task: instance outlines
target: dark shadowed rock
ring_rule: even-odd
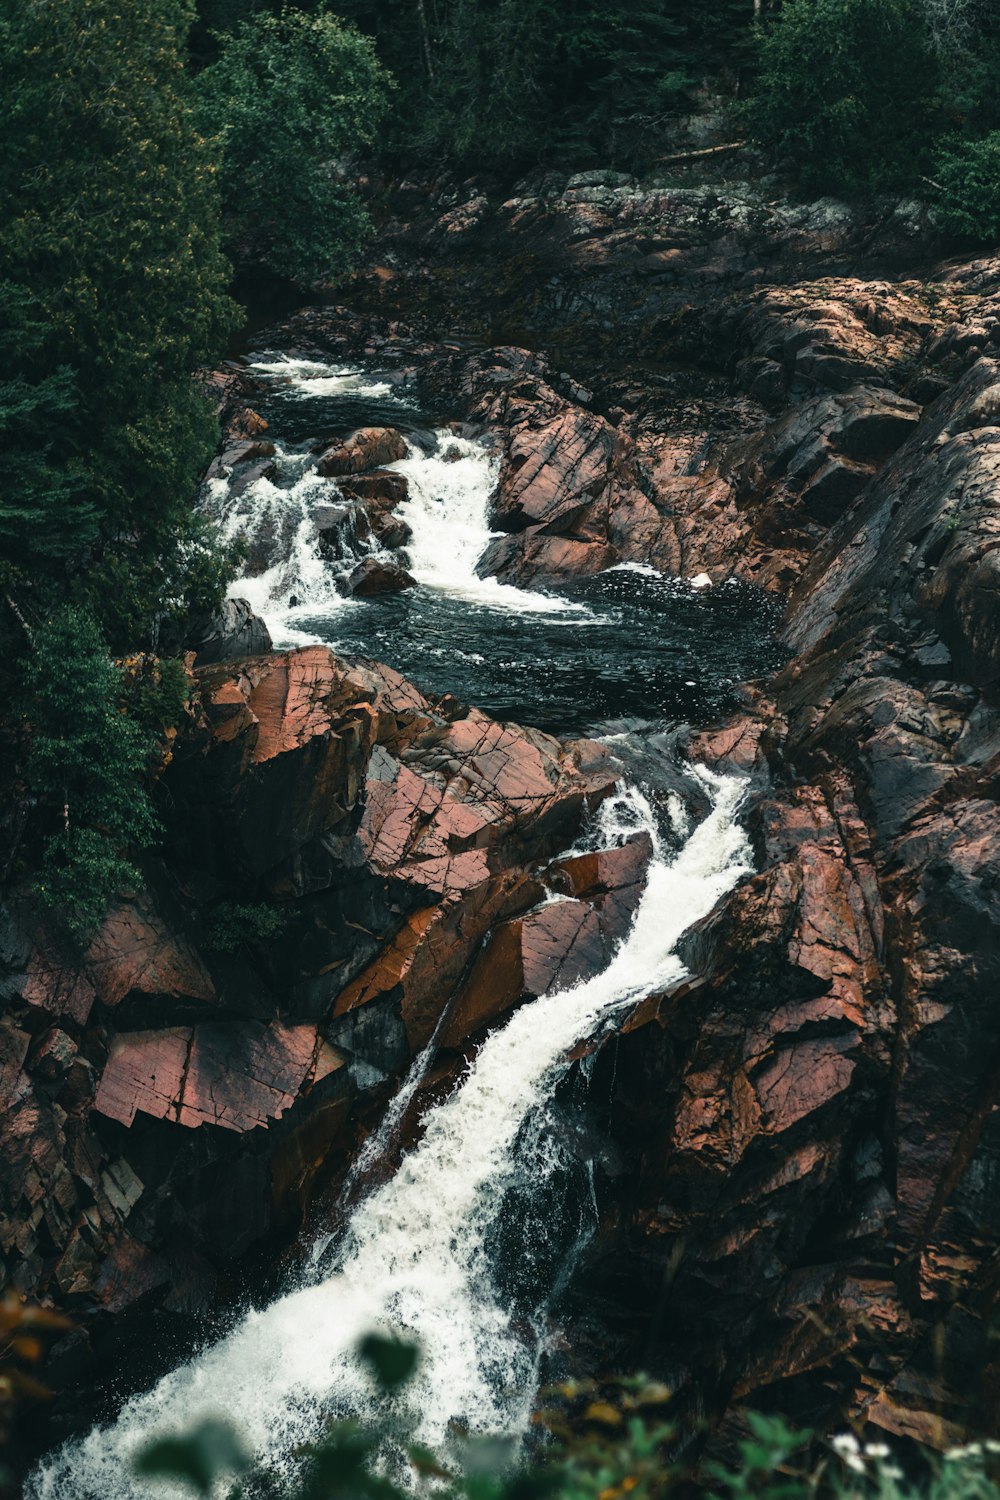
[[[265,622],[255,615],[247,599],[225,599],[219,615],[194,627],[188,638],[199,666],[267,653],[272,649],[271,637]]]
[[[416,579],[403,568],[394,562],[378,557],[369,557],[360,562],[353,570],[348,580],[349,592],[359,597],[371,597],[388,593],[397,593],[416,586]]]

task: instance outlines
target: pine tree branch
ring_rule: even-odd
[[[9,592],[5,592],[5,600],[24,632],[30,645],[34,648],[34,640],[33,633],[17,603],[12,597]]]

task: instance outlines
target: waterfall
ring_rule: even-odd
[[[202,509],[217,524],[222,543],[242,542],[248,554],[245,568],[229,589],[232,596],[245,598],[267,623],[277,647],[286,648],[322,640],[336,645],[338,615],[364,607],[347,594],[347,578],[356,562],[379,551],[356,504],[344,499],[336,480],[316,474],[314,454],[277,442],[266,473],[247,479],[237,470],[207,480],[202,495]],[[413,536],[402,557],[421,587],[479,607],[517,614],[567,617],[580,624],[592,613],[581,604],[478,577],[475,566],[491,539],[489,512],[500,465],[484,442],[454,436],[448,428],[434,433],[437,445],[432,453],[409,441],[407,457],[386,467],[407,477],[409,494],[394,513],[409,524]],[[299,360],[261,361],[250,368],[280,381],[281,389],[303,397],[380,397],[392,389],[352,369]],[[321,543],[320,527],[328,523],[334,507],[346,515],[338,530],[339,555]]]
[[[531,1237],[545,1234],[553,1179],[561,1164],[559,1149],[544,1126],[572,1047],[627,1006],[684,974],[676,952],[679,939],[749,868],[749,850],[737,816],[743,783],[697,769],[713,807],[673,858],[659,842],[648,803],[629,792],[609,804],[595,842],[605,847],[645,825],[655,842],[647,885],[630,931],[604,973],[571,989],[551,993],[522,1008],[489,1036],[450,1097],[427,1112],[422,1139],[404,1158],[395,1175],[358,1204],[325,1274],[245,1317],[223,1338],[125,1405],[116,1423],[73,1442],[45,1461],[28,1484],[31,1500],[130,1500],[169,1492],[146,1489],[130,1475],[131,1457],[152,1437],[183,1430],[211,1415],[234,1421],[257,1456],[277,1467],[331,1415],[373,1416],[378,1400],[353,1351],[360,1336],[373,1329],[405,1330],[424,1351],[416,1377],[401,1398],[417,1441],[446,1452],[452,1422],[476,1434],[521,1435],[530,1416],[544,1344],[546,1296],[520,1308],[499,1280],[493,1240],[503,1230],[515,1195],[532,1205],[527,1224],[517,1228],[518,1254],[531,1261]]]
[[[410,525],[413,535],[407,547],[411,571],[419,583],[470,603],[516,613],[587,615],[585,607],[567,600],[499,583],[495,578],[480,578],[475,571],[477,562],[493,536],[488,521],[490,503],[497,484],[499,462],[481,441],[454,437],[447,429],[437,432],[438,449],[429,456],[410,444],[409,457],[390,466],[408,479],[409,494],[396,513]]]
[[[309,456],[277,446],[272,460],[274,477],[260,476],[243,487],[230,476],[208,479],[202,499],[203,510],[218,525],[221,542],[228,545],[241,540],[248,553],[248,566],[228,591],[232,596],[245,598],[268,625],[277,644],[285,647],[310,643],[317,637],[296,628],[295,617],[358,607],[343,591],[343,578],[360,556],[372,549],[359,540],[353,557],[348,554],[339,566],[321,552],[317,520],[321,507],[341,499],[335,484],[315,474]]]

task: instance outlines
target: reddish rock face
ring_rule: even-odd
[[[112,1045],[93,1105],[96,1111],[127,1126],[132,1124],[137,1111],[193,1128],[206,1123],[235,1131],[248,1131],[280,1117],[290,1108],[315,1071],[319,1043],[316,1026],[263,1025],[252,1021],[236,1025],[212,1024],[154,1032],[130,1032],[117,1036]]]
[[[111,911],[87,952],[87,971],[103,1006],[116,1006],[128,996],[166,997],[173,1000],[183,997],[209,1006],[216,1001],[216,992],[210,976],[198,954],[187,941],[172,933],[147,896],[142,896]]]
[[[1000,364],[982,358],[917,422],[901,410],[912,431],[814,550],[790,604],[788,638],[798,654],[745,716],[689,740],[689,753],[724,767],[772,768],[774,786],[751,803],[747,816],[761,865],[687,941],[688,961],[708,982],[621,1041],[614,1058],[619,1120],[640,1163],[639,1207],[618,1242],[615,1278],[637,1276],[636,1301],[661,1296],[656,1358],[686,1373],[691,1399],[755,1404],[781,1391],[781,1403],[943,1446],[995,1421],[993,1357],[985,1330],[998,1311],[992,1265],[999,1226],[991,1188],[997,1169],[1000,919],[994,888],[1000,857],[997,619],[986,585],[996,547],[996,433]],[[896,441],[881,397],[860,407],[879,441]]]
[[[364,474],[406,457],[407,451],[405,439],[394,428],[360,428],[342,443],[328,449],[321,455],[316,466],[318,475],[329,477]]]
[[[10,1012],[0,1029],[0,1144],[0,1253],[23,1288],[75,1299],[83,1313],[122,1311],[143,1296],[156,1305],[203,1306],[221,1270],[278,1227],[295,1227],[330,1160],[332,1145],[373,1096],[441,1026],[459,1053],[488,1018],[479,1007],[457,1020],[468,975],[490,934],[543,901],[539,870],[575,837],[585,813],[613,789],[619,771],[602,745],[556,739],[425,698],[393,670],[368,661],[349,664],[315,647],[202,669],[198,717],[179,738],[163,784],[183,837],[144,892],[112,910],[84,956],[63,954],[50,932],[3,939]],[[598,937],[586,950],[563,934],[548,953],[549,980],[605,962],[615,900],[631,901],[640,887],[642,861],[630,853],[619,881],[613,868],[579,877],[578,907]],[[211,913],[249,906],[248,946],[232,954],[214,949]],[[288,931],[277,940],[255,938],[252,917],[261,902],[266,913],[280,910]],[[492,1016],[533,992],[523,986],[492,1003]]]

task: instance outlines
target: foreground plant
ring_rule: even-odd
[[[189,1434],[156,1441],[141,1454],[135,1467],[141,1476],[179,1481],[204,1498],[224,1494],[228,1500],[409,1500],[421,1487],[452,1500],[659,1500],[672,1494],[707,1494],[715,1500],[800,1500],[820,1495],[836,1500],[1000,1500],[1000,1490],[993,1475],[1000,1466],[1000,1442],[989,1440],[955,1448],[941,1456],[910,1450],[912,1477],[908,1479],[887,1442],[861,1443],[850,1431],[823,1442],[807,1429],[793,1429],[779,1415],[745,1412],[745,1435],[736,1442],[732,1461],[706,1460],[694,1466],[683,1452],[678,1429],[666,1416],[672,1393],[659,1383],[638,1377],[608,1382],[570,1382],[543,1390],[534,1423],[544,1438],[534,1463],[515,1462],[512,1442],[502,1439],[457,1441],[458,1462],[448,1463],[405,1439],[390,1414],[379,1424],[331,1423],[322,1439],[298,1451],[299,1477],[292,1485],[252,1463],[231,1427],[211,1420]],[[377,1386],[388,1399],[407,1384],[418,1364],[419,1349],[406,1342],[371,1334],[358,1349]],[[405,1460],[406,1472],[390,1478],[385,1456],[392,1451]]]

